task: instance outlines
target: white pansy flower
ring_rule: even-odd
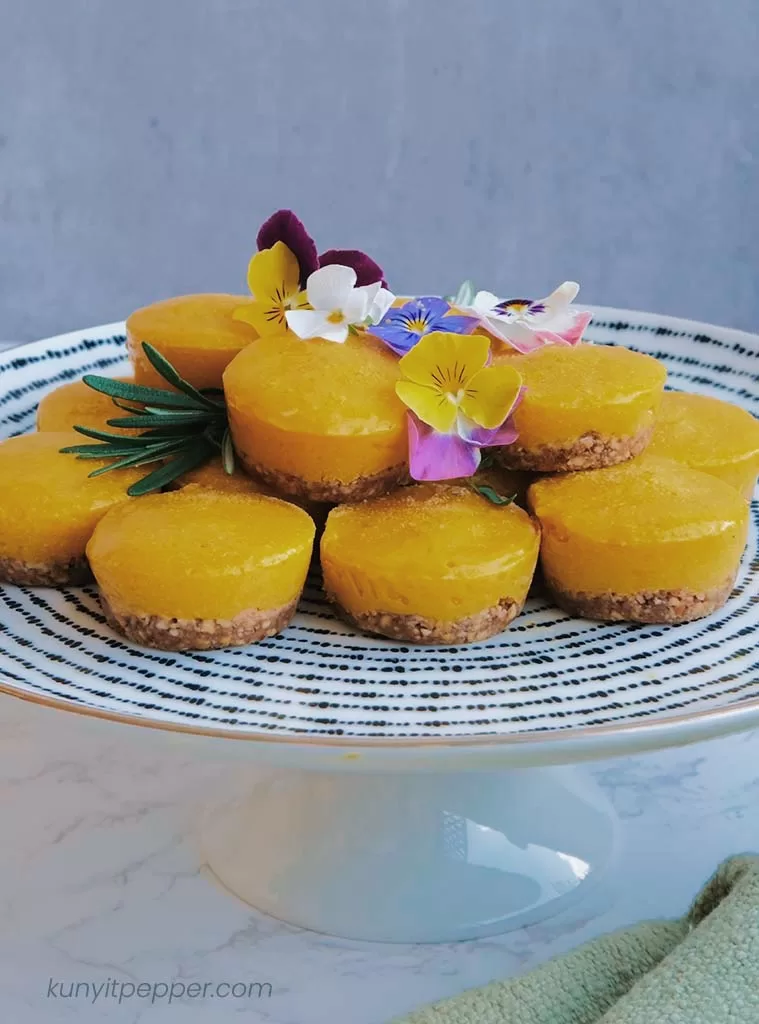
[[[288,327],[301,339],[319,338],[338,343],[344,343],[353,329],[378,322],[385,314],[394,300],[393,294],[381,287],[380,283],[356,287],[357,274],[351,267],[334,264],[320,268],[310,275],[307,281],[306,292],[311,309],[288,310],[285,315]]]

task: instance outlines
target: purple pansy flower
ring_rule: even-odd
[[[300,288],[305,289],[311,274],[321,267],[337,264],[350,267],[356,272],[358,286],[362,286],[380,283],[383,288],[387,287],[382,270],[376,262],[359,250],[328,250],[319,257],[316,245],[299,218],[290,209],[283,209],[276,212],[264,222],[257,235],[257,247],[259,251],[271,248],[278,242],[282,241],[296,257],[300,270]]]
[[[381,322],[372,329],[372,334],[378,337],[397,354],[403,356],[413,348],[423,336],[435,331],[440,331],[450,334],[468,334],[476,328],[479,322],[477,318],[468,316],[448,315],[451,308],[450,304],[440,297],[428,296],[411,300],[402,307],[390,309]]]
[[[276,212],[264,222],[257,235],[257,247],[259,251],[272,248],[279,241],[283,242],[296,258],[300,269],[300,287],[305,290],[308,277],[320,266],[315,243],[298,217],[290,210],[283,209]]]
[[[345,250],[331,249],[319,256],[319,266],[338,265],[351,267],[356,273],[358,287],[380,283],[382,288],[387,288],[387,283],[384,278],[383,272],[377,263],[364,253],[358,250]]]

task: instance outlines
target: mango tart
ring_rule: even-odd
[[[167,299],[137,310],[127,318],[127,345],[136,383],[158,388],[168,386],[145,355],[142,343],[148,342],[173,365],[179,374],[199,389],[220,388],[224,370],[237,353],[257,337],[257,331],[249,324],[233,315],[253,303],[251,297],[226,294],[194,294]]]
[[[177,489],[191,485],[222,493],[261,494],[273,497],[278,497],[297,505],[311,517],[318,529],[323,528],[328,514],[332,506],[322,503],[296,500],[291,496],[284,496],[277,493],[261,480],[250,475],[236,462],[231,473],[226,470],[222,456],[216,456],[206,463],[181,475],[170,487]]]
[[[91,478],[90,473],[104,468],[108,463],[98,460],[83,462],[61,456],[60,450],[80,439],[76,433],[51,431],[11,438],[0,443],[0,580],[18,585],[33,586],[79,585],[92,579],[85,555],[86,546],[98,522],[110,509],[127,501],[126,488],[140,476],[136,470],[126,470],[122,476],[101,475]]]
[[[247,644],[276,634],[290,622],[302,590],[310,560],[315,528],[307,513],[289,503],[265,495],[224,493],[189,485],[181,490],[144,497],[103,518],[86,549],[100,592],[104,612],[111,627],[137,644],[168,650],[204,650]]]
[[[665,458],[647,454],[620,466],[541,479],[530,487],[528,501],[542,528],[541,563],[547,585],[556,602],[572,615],[595,619],[658,623],[684,622],[710,614],[723,605],[732,590],[747,537],[749,507],[733,487],[718,479]]]
[[[408,470],[405,408],[395,392],[399,361],[378,341],[366,335],[351,334],[343,344],[321,339],[302,340],[291,333],[260,338],[239,354],[224,373],[224,388],[234,449],[245,467],[279,492],[302,499],[324,502],[354,500],[382,493],[402,481]]]
[[[104,430],[108,429],[108,420],[119,414],[111,398],[95,391],[82,379],[58,386],[41,399],[37,409],[36,421],[37,431],[72,431],[77,425]],[[131,378],[122,377],[114,379],[121,383],[131,383]]]
[[[467,643],[485,639],[503,630],[518,615],[524,604],[538,557],[539,529],[529,515],[515,505],[494,505],[464,486],[428,483],[402,488],[385,496],[355,504],[339,506],[330,513],[320,547],[325,592],[349,621],[366,631],[408,642],[427,644]]]
[[[747,501],[752,498],[759,469],[759,421],[749,413],[736,405],[707,396],[676,392],[665,392],[657,414],[655,428],[648,452],[670,458],[719,478],[735,487]]]
[[[641,453],[650,441],[666,377],[666,368],[653,357],[616,346],[581,344],[572,347],[549,345],[525,355],[496,356],[496,361],[504,360],[521,374],[526,395],[512,417],[519,439],[499,451],[499,460],[507,468],[549,473],[600,468],[622,462]]]

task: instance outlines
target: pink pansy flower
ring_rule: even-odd
[[[579,284],[569,281],[561,285],[547,297],[539,300],[521,299],[502,300],[491,292],[478,291],[463,308],[477,317],[482,325],[497,338],[522,353],[528,353],[549,344],[572,346],[578,344],[591,319],[591,313],[574,308],[572,304],[579,290]]]

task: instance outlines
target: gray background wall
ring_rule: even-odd
[[[654,310],[759,329],[759,176],[759,4],[752,0],[231,0],[0,0],[0,337],[25,339],[120,318],[141,303],[189,290],[239,290],[258,223],[277,206],[294,206],[324,247],[361,246],[381,260],[396,291],[447,291],[467,276],[501,294],[541,294],[564,278],[577,278],[586,301]]]

